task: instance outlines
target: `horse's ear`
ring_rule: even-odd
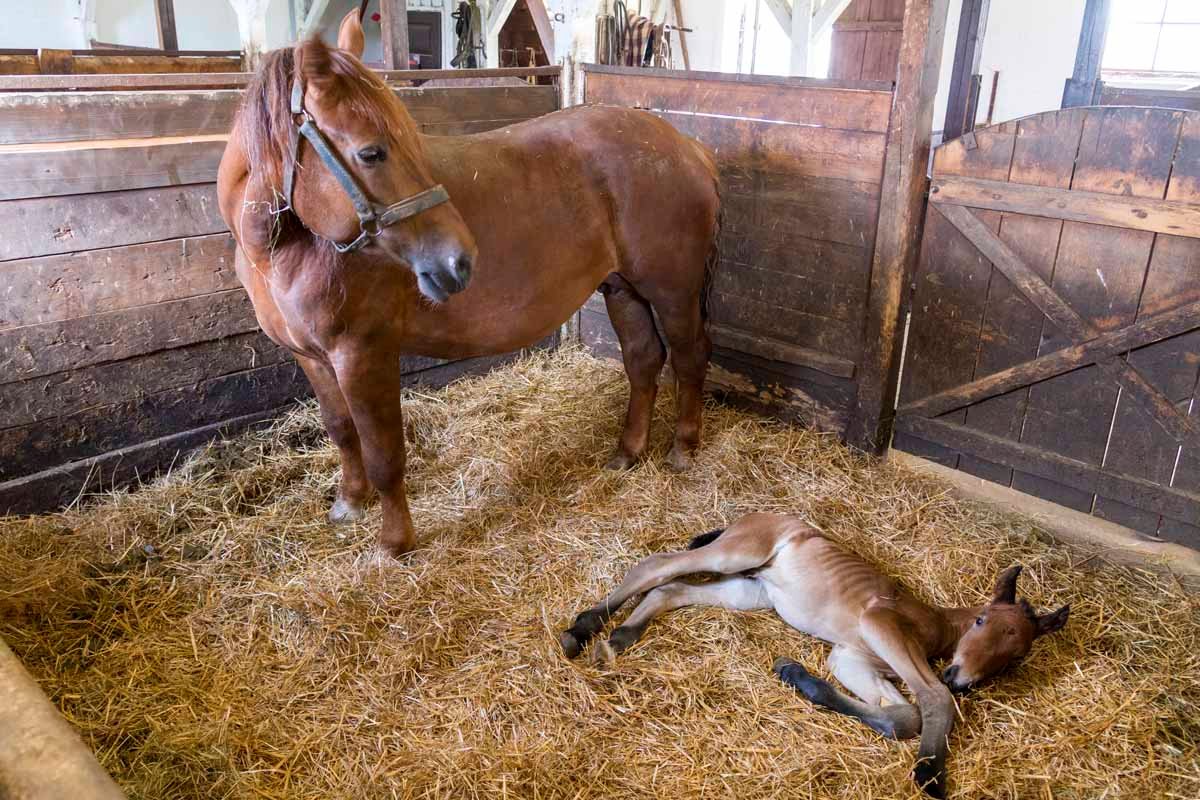
[[[1036,629],[1036,636],[1041,636],[1049,634],[1059,630],[1065,625],[1068,619],[1070,610],[1070,605],[1069,603],[1056,611],[1035,617]]]
[[[1017,581],[1022,569],[1022,565],[1014,565],[1003,572],[996,582],[991,603],[1015,604],[1016,600],[1016,593]]]
[[[358,10],[354,8],[345,16],[340,24],[337,40],[338,48],[350,53],[361,60],[365,47],[365,36]]]
[[[318,91],[326,90],[332,88],[338,78],[333,71],[333,65],[330,48],[318,38],[312,37],[298,44],[295,50],[295,59],[298,73],[303,79],[306,85]]]

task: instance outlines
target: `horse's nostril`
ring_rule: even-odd
[[[944,670],[942,675],[944,683],[949,683],[953,682],[957,675],[959,670],[958,665],[951,665]]]
[[[463,255],[459,257],[451,260],[451,268],[456,278],[461,286],[465,287],[470,278],[473,264],[470,255]]]

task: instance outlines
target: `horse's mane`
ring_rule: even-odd
[[[290,109],[290,99],[296,67],[296,52],[303,50],[306,64],[333,78],[326,88],[341,112],[364,120],[394,138],[401,136],[412,127],[403,106],[382,80],[351,55],[311,39],[296,48],[281,48],[264,54],[259,68],[247,86],[239,114],[239,134],[247,162],[277,195],[277,208],[282,206],[283,174],[291,163],[295,124]]]

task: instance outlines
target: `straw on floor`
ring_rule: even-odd
[[[623,413],[626,385],[619,365],[569,351],[538,356],[480,379],[407,396],[409,491],[421,549],[398,562],[379,558],[373,546],[378,511],[357,527],[333,528],[323,522],[338,467],[313,406],[303,406],[271,428],[210,448],[152,486],[51,516],[0,521],[0,632],[134,798],[848,798],[916,797],[909,775],[916,744],[887,742],[856,721],[816,710],[771,676],[772,658],[787,653],[822,675],[827,646],[787,628],[774,614],[685,608],[653,623],[642,642],[609,668],[563,659],[556,638],[576,612],[603,594],[636,560],[756,509],[800,512],[933,602],[982,603],[998,571],[1018,560],[1026,566],[1020,588],[1040,607],[1071,601],[1072,621],[1006,678],[960,700],[950,759],[951,796],[965,798],[1194,798],[1200,795],[1200,619],[1195,601],[1164,577],[1106,565],[1051,544],[1028,522],[965,505],[933,481],[852,455],[832,438],[763,420],[715,403],[706,408],[706,441],[693,471],[679,476],[662,469],[672,415],[669,391],[660,400],[652,459],[623,475],[603,471]]]

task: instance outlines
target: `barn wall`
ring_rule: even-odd
[[[311,390],[294,360],[259,332],[253,311],[233,272],[234,243],[217,211],[215,178],[226,135],[240,98],[240,89],[184,91],[0,92],[0,286],[0,513],[42,510],[75,497],[82,487],[118,483],[170,463],[179,453],[223,431],[269,418]],[[425,132],[447,134],[486,130],[555,110],[558,96],[554,86],[516,86],[398,90]],[[473,367],[414,357],[402,365],[409,380],[439,381]]]

